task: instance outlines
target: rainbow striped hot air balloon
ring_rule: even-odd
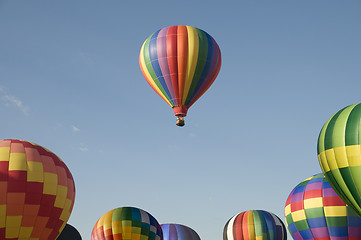
[[[202,96],[215,80],[220,70],[221,64],[221,52],[216,42],[209,34],[204,31],[194,27],[178,25],[160,29],[146,39],[141,48],[139,59],[140,66],[143,74],[149,84],[173,109],[175,114],[178,118],[177,125],[182,127],[184,124],[183,117],[185,117],[190,106]]]
[[[286,240],[287,238],[285,227],[281,220],[274,214],[263,210],[249,210],[238,214],[229,219],[224,228],[223,235],[223,240]]]
[[[200,240],[200,238],[198,234],[192,229],[191,228],[184,225],[178,224],[161,224],[161,226],[163,233],[163,239],[166,240]]]
[[[53,153],[46,149],[38,145],[25,141],[12,139],[0,140],[0,239],[7,240],[19,239],[44,240],[53,240],[57,238],[66,224],[71,214],[75,198],[75,189],[73,177],[69,170],[63,161]]]
[[[354,104],[339,111],[328,120],[323,127],[319,135],[318,144],[318,158],[323,172],[331,185],[341,198],[361,216],[361,104]]]
[[[317,174],[303,181],[294,188],[287,199],[285,206],[285,213],[286,223],[289,231],[295,240],[311,240],[315,239],[346,240],[361,240],[361,219],[352,208],[348,207],[336,193],[331,186],[323,174]]]
[[[93,229],[91,237],[91,240],[159,240],[163,240],[162,229],[158,222],[152,215],[145,211],[141,209],[133,207],[120,207],[112,210],[106,213],[98,220]]]

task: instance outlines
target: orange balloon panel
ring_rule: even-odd
[[[10,139],[0,140],[0,239],[10,240],[15,239],[50,240],[55,240],[65,226],[70,216],[73,207],[75,196],[75,187],[72,175],[63,161],[53,153],[46,149],[38,145],[26,141]]]

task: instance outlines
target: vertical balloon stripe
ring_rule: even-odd
[[[134,220],[132,221],[137,221],[142,222],[142,216],[140,211],[138,210],[140,209],[132,208],[131,209],[131,214],[130,219]]]
[[[360,138],[361,134],[360,133],[361,130],[360,126],[361,112],[361,104],[355,104],[349,116],[348,120],[346,124],[345,142],[346,146],[355,145],[360,145]]]
[[[265,230],[264,226],[265,228],[265,222],[263,220],[263,218],[259,216],[258,212],[254,211],[253,214],[254,229],[255,235],[254,239],[256,239],[260,237],[263,237],[263,234]]]
[[[247,211],[244,216],[245,224],[243,224],[247,226],[247,233],[248,239],[255,239],[256,235],[255,234],[255,229],[253,215],[253,211]]]
[[[229,219],[223,229],[223,240],[226,240],[227,238],[227,229],[228,225],[230,221]],[[228,239],[232,240],[231,239],[233,240],[233,238],[228,238]]]
[[[171,99],[171,95],[170,93],[167,85],[164,78],[163,78],[161,69],[159,64],[157,46],[158,41],[157,41],[160,30],[151,36],[149,43],[149,58],[151,65],[156,77],[160,83],[169,99],[172,105],[173,104],[174,105],[173,101]]]
[[[266,233],[268,239],[272,240],[276,239],[274,237],[275,230],[274,232],[274,223],[273,219],[269,216],[270,215],[266,213],[262,211],[261,211],[262,215],[262,218],[264,222],[264,230]],[[263,238],[265,238],[264,236]]]
[[[277,240],[282,238],[283,236],[283,239],[287,239],[287,235],[286,228],[284,224],[278,216],[276,216],[277,220],[276,222],[277,236]]]
[[[174,94],[174,100],[176,106],[180,105],[179,93],[178,76],[178,64],[177,59],[181,58],[177,55],[177,45],[178,47],[177,40],[177,26],[171,26],[173,27],[169,27],[168,32],[166,38],[168,39],[166,40],[168,67],[169,65],[169,72],[173,88],[172,90]]]
[[[276,230],[274,226],[276,226],[274,218],[268,213],[264,211],[261,211],[263,219],[264,219],[265,224],[265,231],[267,234],[268,239],[273,240],[277,240],[276,234]]]
[[[235,217],[234,217],[230,219],[227,223],[224,229],[224,233],[223,237],[224,236],[223,240],[240,240],[235,237],[232,236],[237,236],[234,233],[235,230],[233,226],[234,226],[233,222],[235,221]]]
[[[220,50],[218,46],[213,39],[216,48],[215,52],[216,56],[215,57],[214,63],[210,72],[207,77],[207,81],[205,81],[197,92],[194,97],[192,97],[190,102],[189,102],[187,106],[188,108],[204,94],[212,84],[215,80],[220,70],[221,66],[221,55]]]
[[[242,224],[243,218],[244,213],[242,213],[238,215],[233,217],[233,221],[231,221],[230,229],[232,229],[232,231],[228,236],[234,237],[234,240],[244,240],[243,232],[243,228]]]
[[[242,235],[244,240],[248,240],[250,236],[249,237],[250,233],[250,229],[249,228],[253,226],[250,226],[248,218],[249,212],[250,211],[247,211],[245,212],[239,216],[240,221],[241,221],[240,223],[242,227],[243,228],[239,228],[243,230],[243,233],[239,234]],[[238,234],[237,236],[239,236]]]
[[[206,64],[208,52],[208,39],[205,32],[202,31],[198,29],[196,29],[197,33],[198,33],[199,43],[199,50],[197,62],[195,72],[193,76],[192,82],[186,97],[185,105],[188,105],[193,95],[197,85],[200,80],[204,70],[204,68]]]
[[[333,141],[334,139],[333,134],[332,134],[335,128],[335,124],[339,116],[343,110],[342,110],[338,112],[333,116],[328,125],[325,134],[325,150],[330,149],[334,147],[334,143]]]
[[[209,49],[209,53],[211,50],[212,54],[208,56],[207,63],[208,64],[209,64],[208,74],[205,76],[205,80],[203,81],[201,85],[199,85],[197,92],[204,92],[207,85],[211,85],[212,84],[214,80],[213,76],[216,74],[218,74],[220,67],[220,50],[214,39],[210,38],[209,39],[209,46],[212,46],[212,49]]]
[[[193,27],[187,26],[188,46],[187,70],[185,80],[184,90],[183,92],[182,103],[184,106],[193,80],[197,64],[197,62],[199,54],[199,40],[198,31]]]
[[[179,91],[178,89],[179,95],[179,102],[177,102],[177,105],[183,105],[182,100],[183,102],[183,97],[186,80],[187,69],[188,59],[188,53],[190,45],[189,41],[188,40],[188,33],[187,31],[188,27],[184,26],[177,26],[177,53],[178,59],[177,57],[178,63],[178,81]]]
[[[332,136],[332,148],[340,147],[344,147],[345,145],[345,141],[346,125],[348,118],[354,106],[352,106],[347,108],[346,108],[341,111],[336,120],[338,120],[334,122],[334,124]]]
[[[164,81],[167,87],[168,92],[170,93],[169,97],[171,98],[171,102],[175,105],[175,95],[172,83],[168,65],[167,48],[167,34],[169,27],[168,27],[161,29],[157,36],[156,45],[157,55],[160,71],[157,75],[158,78],[163,78]]]
[[[171,102],[168,95],[167,94],[157,77],[153,70],[149,55],[149,44],[150,40],[153,35],[152,35],[144,42],[140,55],[140,63],[141,69],[147,81],[150,85],[157,93],[159,95],[172,107],[174,106]]]
[[[170,239],[178,239],[178,236],[176,227],[174,225],[170,225],[169,228],[169,235]]]
[[[186,103],[189,104],[189,103],[194,96],[199,92],[202,85],[206,83],[206,82],[211,79],[207,79],[207,77],[209,74],[211,70],[212,64],[214,64],[215,50],[214,42],[213,42],[211,37],[206,33],[205,32],[205,36],[207,40],[207,47],[208,45],[207,52],[205,62],[202,72],[196,84],[195,86],[194,84],[194,90],[193,90],[191,95]]]

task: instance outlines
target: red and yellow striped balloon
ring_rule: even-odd
[[[75,187],[72,175],[63,161],[53,153],[46,149],[36,144],[25,141],[10,139],[0,141],[0,239],[7,240],[21,239],[42,240],[53,240],[57,238],[66,224],[70,216],[73,207],[75,196]]]
[[[190,106],[202,96],[215,80],[220,70],[221,64],[221,54],[220,49],[215,40],[206,32],[197,28],[189,26],[175,25],[177,26],[166,27],[157,31],[147,38],[141,48],[139,59],[140,66],[143,74],[149,84],[173,109],[176,116],[181,117],[185,117]]]

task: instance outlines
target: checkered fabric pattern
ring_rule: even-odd
[[[61,232],[70,216],[73,207],[75,196],[75,187],[73,178],[69,170],[62,160],[53,153],[46,149],[36,144],[25,141],[10,139],[0,141],[0,239],[7,240],[21,239],[42,240],[54,240]]]
[[[321,168],[327,179],[333,188],[341,198],[361,216],[361,131],[361,104],[359,103],[347,107],[334,114],[325,124],[321,130],[318,140],[318,157]]]
[[[286,240],[287,238],[285,227],[281,220],[275,214],[262,210],[249,210],[238,214],[229,219],[224,228],[223,233],[223,240]]]
[[[163,240],[163,236],[161,227],[155,218],[147,212],[143,210],[133,207],[120,207],[122,208],[117,208],[110,211],[105,214],[98,220],[93,229],[91,237],[91,240]]]
[[[200,238],[198,234],[192,229],[189,227],[179,224],[161,224],[161,226],[163,233],[163,239],[166,240],[200,240]]]
[[[323,174],[317,174],[300,183],[293,189],[288,198],[285,205],[285,213],[286,223],[289,231],[295,240],[361,240],[361,219],[354,210],[346,205],[333,189]]]

